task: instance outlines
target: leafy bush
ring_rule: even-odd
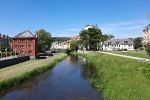
[[[116,50],[119,51],[123,51],[120,49]]]
[[[69,49],[68,49],[66,49],[66,53],[71,54],[69,53],[73,51]]]

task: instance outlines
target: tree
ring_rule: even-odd
[[[114,35],[109,34],[111,35],[104,34],[102,38],[102,41],[106,41],[107,39],[114,38]]]
[[[150,58],[150,42],[148,44],[147,42],[147,46],[146,49],[147,53],[149,56]]]
[[[38,40],[38,48],[39,52],[43,52],[47,50],[49,50],[50,46],[51,46],[52,42],[51,34],[50,33],[45,31],[44,29],[40,29],[39,31],[36,31],[36,33]]]
[[[78,47],[78,41],[72,40],[74,41],[71,41],[70,45],[71,51],[75,52],[74,51],[74,49],[77,53]]]
[[[5,45],[7,46],[2,46],[0,50],[2,52],[6,52],[5,50],[7,47],[7,52],[10,52],[10,48],[11,50],[10,46]]]
[[[99,43],[102,39],[102,34],[100,29],[92,28],[88,28],[88,30],[84,30],[79,33],[80,37],[82,41],[82,45],[84,45],[86,49],[91,50],[97,50],[97,43]]]
[[[135,38],[134,41],[134,49],[138,49],[143,46],[142,43],[141,39],[139,38]]]

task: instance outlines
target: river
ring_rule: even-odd
[[[34,77],[29,80],[18,85],[5,91],[0,93],[0,100],[102,100],[102,98],[99,92],[92,88],[92,86],[89,81],[89,78],[93,75],[95,71],[92,65],[84,58],[80,56],[75,55],[71,55],[67,57],[67,58],[56,65],[51,69],[41,74]]]

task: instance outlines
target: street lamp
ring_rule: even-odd
[[[7,48],[4,50],[6,51],[6,55],[5,60],[7,56]]]
[[[0,50],[0,52],[2,58],[2,54]]]
[[[14,58],[16,55],[16,48],[14,49],[15,53],[15,54]]]

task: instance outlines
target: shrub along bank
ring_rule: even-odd
[[[49,59],[49,64],[45,65],[43,65],[40,67],[34,68],[34,69],[30,71],[26,71],[25,73],[21,74],[20,74],[17,76],[10,78],[9,78],[5,80],[0,81],[0,91],[3,91],[15,85],[25,81],[38,74],[40,74],[51,68],[59,62],[65,58],[66,58],[67,55],[65,54],[61,55],[58,55],[61,57],[56,58],[52,60],[53,59]],[[21,68],[17,67],[16,71],[18,68],[18,72],[20,69]],[[29,62],[30,69],[32,66],[31,67]],[[44,62],[44,60],[41,61]],[[40,63],[40,60],[39,61]],[[51,60],[53,61],[50,61]]]
[[[143,72],[143,70],[148,64],[131,59],[129,59],[121,57],[109,55],[95,52],[92,53],[80,54],[78,54],[86,58],[94,65],[96,69],[96,73],[94,75],[90,80],[91,84],[94,85],[97,90],[100,91],[104,99],[113,100],[149,100],[150,98],[150,94],[149,96],[150,90],[150,81],[145,75]]]

